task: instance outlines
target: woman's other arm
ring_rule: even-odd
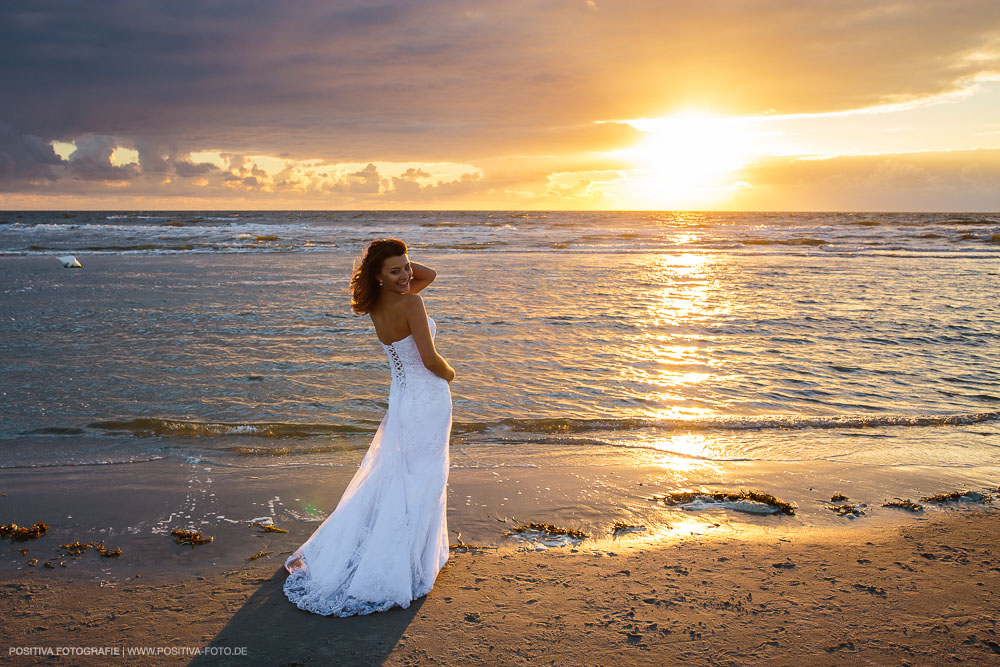
[[[413,338],[425,367],[434,374],[450,382],[455,378],[455,372],[445,359],[438,354],[432,339],[425,309],[421,298],[417,295],[407,295],[404,307],[407,319]]]
[[[425,265],[410,261],[410,265],[412,272],[412,276],[408,293],[415,294],[419,292],[430,284],[436,276],[436,272]]]

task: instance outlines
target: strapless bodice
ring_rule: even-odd
[[[392,375],[392,384],[401,387],[405,387],[408,380],[427,380],[431,378],[441,380],[425,367],[412,334],[390,344],[386,344],[380,341],[387,355]],[[436,324],[432,318],[427,317],[432,339],[436,336]]]

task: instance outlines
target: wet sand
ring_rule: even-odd
[[[32,557],[56,565],[60,575],[116,587],[139,573],[146,583],[173,582],[199,576],[211,577],[246,564],[246,558],[261,551],[290,552],[307,539],[337,503],[358,465],[353,461],[341,466],[281,466],[244,468],[170,458],[122,465],[62,466],[4,469],[0,495],[0,522],[30,525],[41,520],[50,527],[43,537],[18,545],[0,542],[0,576],[18,576],[34,569],[25,562]],[[678,536],[707,529],[739,535],[761,534],[770,539],[796,539],[802,534],[841,528],[883,529],[921,517],[881,506],[898,495],[915,500],[931,494],[971,488],[960,480],[928,479],[918,466],[895,470],[883,487],[851,477],[856,468],[815,462],[766,465],[756,461],[708,467],[698,474],[696,489],[733,492],[745,489],[770,493],[795,505],[795,514],[759,515],[708,506],[691,512],[650,499],[690,488],[687,474],[655,460],[641,464],[628,453],[589,459],[562,447],[530,467],[460,468],[450,471],[448,516],[450,539],[504,548],[518,546],[503,533],[520,523],[541,522],[585,531],[595,538],[608,535],[614,522],[645,525],[648,530],[634,538],[649,542],[649,536]],[[99,558],[92,550],[76,558],[64,558],[60,545],[80,541],[123,550],[118,558]],[[198,530],[215,541],[195,547],[175,544],[170,532],[176,529]],[[997,475],[984,473],[974,489],[986,493],[995,488]],[[864,516],[841,516],[832,509],[849,503],[863,507]],[[262,517],[284,532],[267,532],[252,522]],[[926,504],[928,517],[949,507]],[[830,501],[837,492],[849,496],[845,501]],[[30,550],[25,556],[12,548],[16,546]]]
[[[842,527],[781,533],[701,523],[701,527],[663,539],[631,538],[584,542],[574,547],[536,551],[506,547],[481,553],[453,553],[431,593],[407,609],[342,620],[301,611],[286,601],[281,588],[285,575],[277,553],[216,573],[154,582],[143,578],[101,583],[47,568],[2,573],[0,605],[6,658],[10,647],[187,647],[246,652],[246,656],[112,658],[111,663],[147,664],[414,665],[436,664],[821,665],[861,664],[890,665],[990,664],[1000,660],[1000,557],[1000,514],[988,506],[958,506],[919,516],[904,515],[894,524],[847,520]],[[108,657],[63,657],[63,664],[105,664]],[[52,658],[13,656],[12,664],[48,663]],[[5,550],[31,543],[2,543]]]

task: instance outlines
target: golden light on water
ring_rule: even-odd
[[[709,438],[702,434],[686,433],[655,439],[647,443],[649,446],[667,453],[679,455],[670,457],[670,468],[676,468],[679,461],[686,469],[691,469],[704,466],[708,462],[700,459],[710,458],[712,454]]]
[[[696,434],[683,434],[661,439],[654,441],[653,446],[659,449],[693,457],[705,457],[707,439],[704,435]]]
[[[687,473],[695,471],[711,472],[720,470],[720,465],[712,459],[727,455],[713,440],[702,434],[694,433],[680,433],[668,436],[641,440],[637,445],[641,445],[643,454],[637,454],[637,461],[645,465],[652,465],[673,473]]]
[[[641,277],[644,284],[661,286],[645,290],[647,313],[645,317],[646,329],[628,352],[636,363],[630,363],[629,380],[640,386],[650,387],[645,397],[651,404],[664,406],[644,411],[643,416],[656,419],[692,419],[713,415],[716,411],[698,404],[695,387],[718,377],[717,362],[701,335],[685,331],[688,326],[728,311],[731,306],[718,291],[716,281],[712,278],[711,269],[716,257],[706,252],[663,254]],[[688,231],[682,235],[693,236]]]

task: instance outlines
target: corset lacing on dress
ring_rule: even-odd
[[[390,360],[390,368],[392,376],[392,382],[396,384],[401,388],[405,388],[405,374],[403,362],[394,348],[393,343],[385,347]]]

